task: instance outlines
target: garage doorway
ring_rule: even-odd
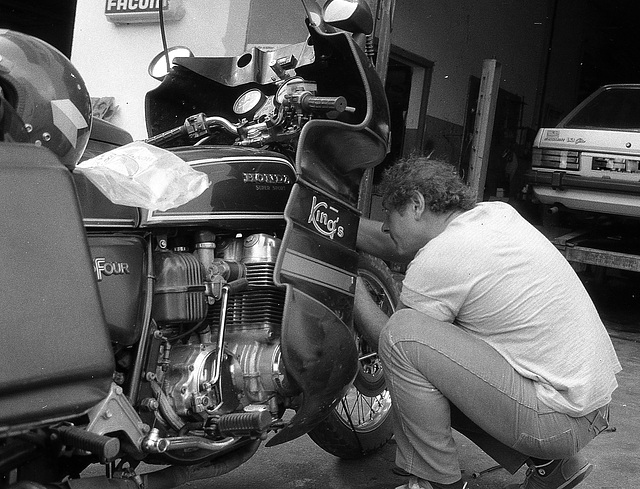
[[[389,105],[391,124],[391,145],[390,152],[382,163],[375,168],[374,175],[374,184],[378,183],[384,170],[400,157],[405,157],[413,153],[422,153],[424,149],[426,113],[433,63],[425,59],[396,47],[392,46],[387,71],[385,89]]]

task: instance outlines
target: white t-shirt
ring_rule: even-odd
[[[405,305],[439,320],[456,324],[490,344],[522,375],[535,381],[539,400],[554,410],[574,416],[584,415],[608,403],[617,385],[615,375],[621,368],[609,336],[586,290],[570,265],[551,243],[509,205],[501,202],[484,202],[454,218],[442,233],[423,247],[409,265],[400,298]]]

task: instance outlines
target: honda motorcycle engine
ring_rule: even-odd
[[[157,328],[155,338],[160,340],[155,376],[162,391],[161,395],[178,417],[184,420],[199,421],[235,411],[269,410],[274,419],[281,416],[276,394],[286,393],[284,371],[281,359],[280,334],[286,289],[274,285],[273,274],[281,239],[265,234],[254,234],[243,238],[233,237],[217,238],[211,231],[195,232],[195,242],[186,246],[179,244],[154,254],[154,271],[156,279],[152,311]],[[175,429],[183,424],[161,411]]]

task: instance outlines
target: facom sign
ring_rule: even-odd
[[[105,15],[110,22],[117,23],[132,23],[159,22],[159,10],[161,1],[163,5],[162,12],[165,20],[178,20],[182,18],[185,12],[181,0],[105,0]]]

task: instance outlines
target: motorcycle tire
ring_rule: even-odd
[[[382,447],[391,439],[393,432],[391,409],[391,398],[385,382],[382,364],[376,352],[369,348],[363,338],[358,336],[360,363],[358,372],[346,395],[332,412],[309,433],[310,438],[325,451],[343,459],[355,459],[366,455]],[[399,282],[393,276],[385,262],[369,254],[359,253],[358,274],[364,281],[374,299],[382,310],[389,316],[395,311],[399,300]]]

